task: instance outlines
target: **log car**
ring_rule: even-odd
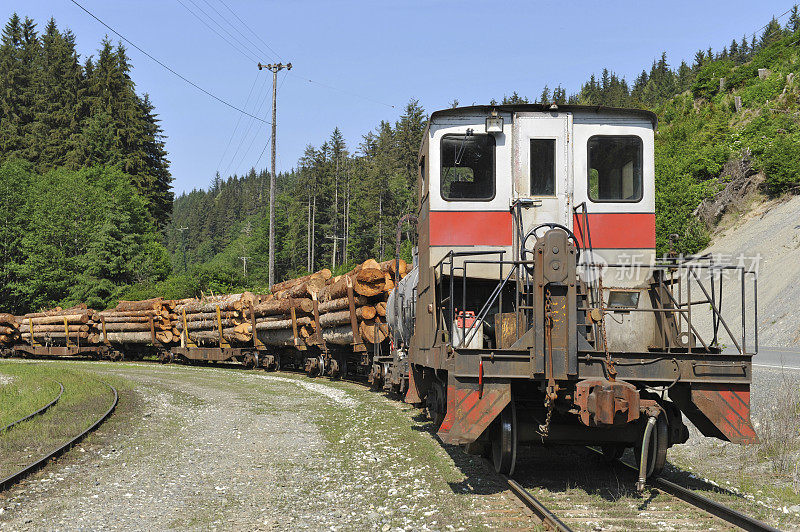
[[[723,313],[716,297],[725,273],[755,298],[755,275],[741,267],[718,264],[706,257],[655,257],[654,114],[646,111],[563,105],[466,106],[432,113],[419,153],[418,270],[400,285],[391,301],[394,361],[408,364],[406,402],[424,405],[437,424],[441,440],[490,455],[498,472],[510,474],[514,469],[519,444],[592,444],[614,458],[630,447],[637,449],[642,476],[657,474],[665,464],[667,448],[689,438],[681,413],[706,436],[741,444],[758,442],[750,420],[749,395],[752,357],[757,351],[754,316],[745,321],[744,307]],[[698,314],[711,313],[712,332],[698,332]],[[741,337],[730,331],[733,320],[741,320]],[[723,341],[736,348],[723,353]]]

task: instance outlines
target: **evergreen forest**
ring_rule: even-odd
[[[83,59],[75,52],[75,36],[50,20],[41,30],[33,20],[12,15],[3,29],[0,45],[0,300],[6,310],[18,313],[82,301],[100,309],[119,300],[161,295],[172,298],[245,289],[267,291],[269,172],[255,167],[243,175],[212,175],[208,187],[173,196],[166,141],[148,95],[137,93],[125,47],[105,38],[94,56]],[[800,55],[800,17],[796,6],[783,26],[775,18],[758,34],[734,39],[721,50],[703,49],[674,67],[663,53],[631,82],[606,68],[590,76],[575,94],[570,94],[559,84],[529,98],[523,89],[489,103],[562,103],[651,109],[660,117],[656,143],[657,244],[659,253],[667,251],[669,234],[679,234],[678,252],[693,253],[708,244],[709,228],[692,214],[703,199],[717,195],[732,178],[724,171],[727,162],[740,160],[764,176],[760,192],[771,197],[800,191]],[[381,121],[355,145],[347,145],[339,128],[308,145],[293,170],[277,175],[276,216],[276,278],[281,279],[326,267],[340,272],[369,257],[385,260],[394,256],[397,220],[415,208],[418,150],[429,111],[411,98],[397,121]]]

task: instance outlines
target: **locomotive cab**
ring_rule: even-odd
[[[413,325],[396,347],[408,358],[408,402],[424,405],[438,426],[441,440],[490,453],[499,472],[510,473],[514,468],[517,446],[526,443],[593,444],[616,457],[627,447],[642,448],[643,474],[656,474],[664,464],[668,447],[689,438],[681,413],[706,435],[738,443],[758,441],[749,420],[750,363],[758,342],[748,347],[744,333],[756,323],[742,321],[741,339],[732,338],[737,353],[722,352],[721,329],[734,336],[715,298],[714,276],[725,267],[703,257],[656,259],[654,139],[657,117],[648,111],[561,105],[466,106],[432,113],[419,155],[418,270],[398,291],[404,291],[402,316],[414,316]],[[699,329],[697,314],[710,311],[713,334],[705,340]],[[754,274],[739,268],[742,292]]]

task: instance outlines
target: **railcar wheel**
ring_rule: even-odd
[[[663,470],[666,463],[666,458],[669,441],[669,435],[668,424],[663,416],[658,416],[651,438],[648,456],[647,478],[659,476]],[[642,447],[640,441],[634,449],[637,466],[640,464]]]
[[[492,461],[496,472],[501,474],[508,475],[513,474],[515,466],[517,447],[517,433],[516,412],[513,398],[511,403],[507,405],[490,427],[492,431],[491,444],[491,451]]]
[[[425,398],[426,414],[438,430],[444,420],[446,413],[446,392],[444,384],[437,379],[433,382]]]

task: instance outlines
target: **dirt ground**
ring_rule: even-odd
[[[312,381],[297,375],[147,364],[72,363],[101,374],[110,373],[134,383],[133,389],[124,395],[114,416],[75,450],[0,496],[0,530],[142,530],[165,529],[254,530],[454,530],[527,528],[534,521],[496,480],[486,480],[486,463],[440,445],[411,408],[357,384]]]

